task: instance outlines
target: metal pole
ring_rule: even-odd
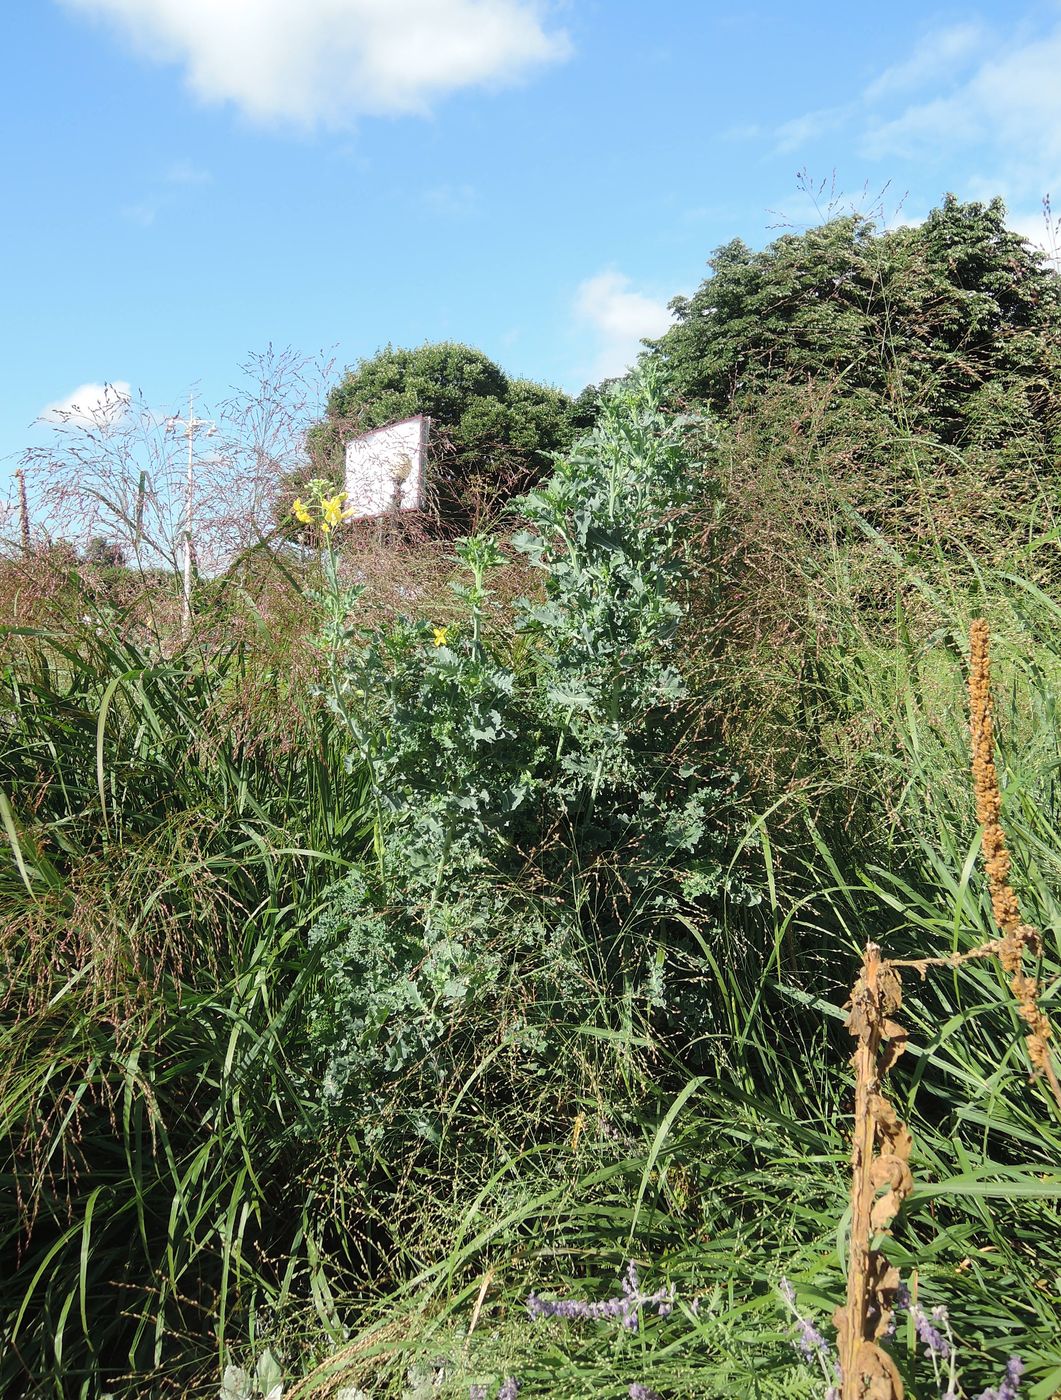
[[[31,543],[28,504],[24,473],[20,466],[15,473],[18,484],[18,492],[20,516],[20,528],[22,549],[24,556],[28,557],[31,552]]]
[[[217,430],[216,425],[209,420],[196,418],[194,412],[194,392],[189,395],[189,408],[187,420],[171,416],[166,422],[166,432],[183,432],[187,437],[188,445],[187,466],[182,527],[183,541],[182,597],[182,632],[186,639],[191,629],[192,611],[192,546],[195,476],[194,435],[197,429],[204,427],[208,429],[207,436],[212,436]]]
[[[183,586],[182,611],[182,631],[185,637],[189,634],[191,625],[192,540],[192,519],[194,484],[193,436],[195,424],[194,413],[194,395],[189,395],[189,414],[186,427],[188,442],[188,453],[184,524]]]

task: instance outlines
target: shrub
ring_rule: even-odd
[[[326,1070],[328,1114],[378,1122],[384,1084],[412,1065],[420,1075],[419,1088],[401,1092],[429,1117],[428,1101],[447,1083],[468,1074],[482,1052],[481,1027],[509,1019],[554,1061],[567,1027],[583,1021],[587,998],[620,1007],[636,997],[646,1012],[669,1005],[663,989],[666,944],[677,968],[686,955],[674,916],[701,923],[720,900],[750,900],[755,892],[732,858],[735,776],[717,749],[686,733],[684,681],[676,664],[675,635],[683,614],[678,590],[687,567],[685,509],[700,477],[688,449],[703,425],[671,421],[660,411],[660,388],[651,373],[605,400],[597,429],[559,463],[551,480],[518,503],[526,527],[511,542],[543,576],[544,596],[517,598],[512,628],[491,612],[490,575],[505,559],[497,539],[479,535],[460,542],[456,554],[468,580],[453,584],[464,610],[462,620],[443,627],[406,619],[351,637],[347,652],[335,651],[335,704],[374,778],[379,814],[378,859],[346,880],[312,938],[322,957],[323,982],[312,1034]]]

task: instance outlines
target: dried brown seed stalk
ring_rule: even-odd
[[[1044,1077],[1061,1112],[1061,1088],[1049,1044],[1052,1031],[1049,1019],[1039,1006],[1039,982],[1024,972],[1024,953],[1038,955],[1041,946],[1038,930],[1022,922],[1016,896],[1009,882],[1011,859],[1001,821],[1001,794],[996,770],[988,623],[981,618],[971,624],[969,690],[973,782],[977,817],[982,829],[982,847],[994,917],[1002,934],[997,953],[1008,978],[1020,1015],[1028,1028],[1026,1044],[1034,1078]]]
[[[852,1153],[851,1224],[846,1304],[835,1313],[842,1378],[842,1400],[904,1400],[903,1384],[892,1358],[877,1344],[888,1328],[900,1280],[898,1270],[878,1251],[871,1248],[872,1236],[886,1230],[914,1185],[910,1169],[911,1135],[881,1091],[881,1079],[906,1048],[906,1031],[893,1019],[901,1004],[901,984],[897,971],[880,957],[880,947],[870,942],[864,952],[861,972],[851,992],[848,1029],[858,1042],[853,1058],[856,1096]]]

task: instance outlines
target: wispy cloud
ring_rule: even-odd
[[[206,102],[230,102],[252,119],[343,126],[359,115],[422,113],[438,98],[469,87],[508,84],[569,55],[570,43],[565,31],[546,27],[540,0],[297,0],[62,0],[68,8],[110,22],[152,61],[179,64],[191,89]]]
[[[806,143],[830,132],[837,130],[847,122],[856,108],[849,104],[814,110],[781,124],[775,131],[777,151],[786,153],[803,147]]]
[[[597,380],[620,376],[636,362],[642,339],[658,337],[666,331],[673,319],[666,303],[635,289],[627,276],[610,268],[583,281],[576,290],[574,308],[576,319],[591,329],[596,343],[592,377]]]
[[[193,189],[212,183],[213,177],[210,171],[187,158],[182,158],[172,162],[157,174],[154,184],[154,190],[141,199],[131,202],[121,208],[122,217],[144,228],[153,226],[162,211],[178,203],[184,191],[190,193]]]
[[[872,103],[899,93],[908,92],[935,83],[947,83],[970,58],[983,51],[989,40],[988,32],[979,21],[955,25],[931,32],[924,36],[904,60],[886,69],[866,87],[864,95],[866,101]]]
[[[156,221],[161,205],[159,200],[145,200],[122,206],[121,213],[123,218],[144,228],[151,227]]]
[[[987,175],[994,191],[1028,203],[1061,181],[1061,37],[1056,5],[1052,24],[1033,30],[1026,24],[1004,33],[973,20],[925,33],[904,58],[879,72],[849,103],[807,112],[775,128],[776,150],[787,153],[806,147],[843,128],[852,132],[857,153],[869,160],[917,160],[926,168],[946,162],[951,169],[960,153],[976,151],[977,167]]]
[[[480,200],[478,192],[474,186],[468,183],[446,183],[427,189],[422,196],[423,202],[429,212],[437,217],[451,219],[466,219],[476,213],[480,206]]]
[[[864,134],[862,145],[865,154],[875,157],[891,155],[916,156],[945,147],[971,146],[1017,153],[1021,166],[1047,166],[1061,162],[1061,88],[1056,77],[1061,70],[1061,24],[1053,32],[1010,44],[983,60],[950,92],[923,102],[913,102],[893,118],[873,122]]]

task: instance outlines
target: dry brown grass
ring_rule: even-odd
[[[994,918],[1003,936],[998,942],[998,957],[1007,976],[1020,1015],[1028,1029],[1025,1042],[1034,1077],[1046,1080],[1059,1112],[1061,1108],[1061,1088],[1050,1047],[1052,1031],[1049,1020],[1039,1005],[1040,988],[1036,976],[1025,973],[1025,956],[1036,958],[1040,955],[1040,932],[1022,921],[1017,899],[1009,881],[1012,863],[1001,821],[1001,796],[995,760],[995,753],[988,623],[980,618],[971,624],[969,685],[972,768],[977,815],[982,831],[982,846]]]
[[[887,1229],[914,1185],[909,1165],[912,1137],[881,1090],[882,1079],[906,1048],[906,1032],[894,1018],[901,1005],[901,982],[892,965],[881,959],[879,946],[869,943],[865,949],[861,973],[852,991],[847,1029],[858,1039],[853,1061],[856,1093],[852,1156],[851,1229],[846,1303],[835,1313],[844,1400],[904,1400],[903,1383],[893,1360],[877,1343],[888,1331],[900,1282],[899,1270],[870,1245],[873,1236]]]

